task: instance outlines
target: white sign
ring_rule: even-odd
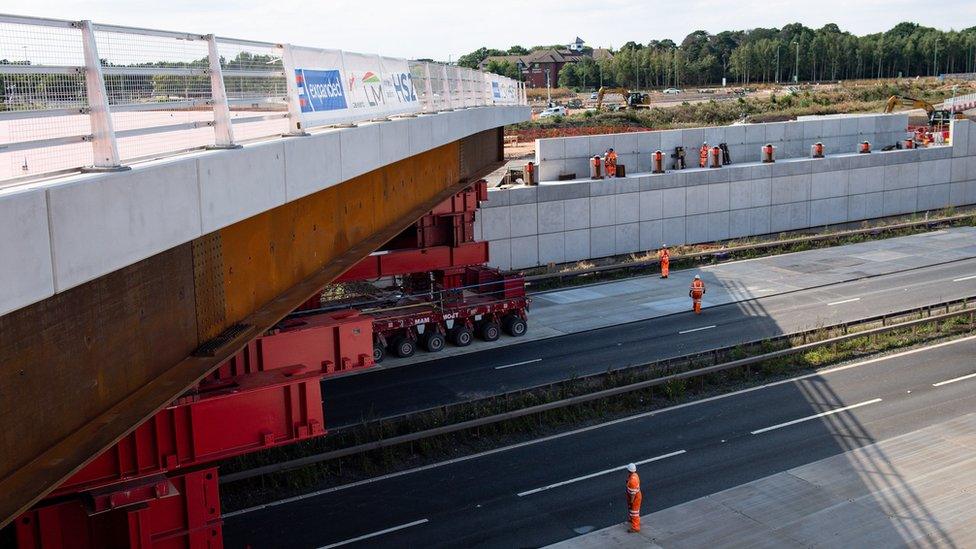
[[[299,115],[304,128],[380,118],[395,114],[405,114],[418,111],[421,106],[411,77],[407,60],[332,50],[285,46],[283,61],[287,78],[291,79],[289,89],[292,111]]]

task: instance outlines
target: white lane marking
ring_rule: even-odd
[[[459,463],[580,434],[686,408],[787,384],[897,358],[952,345],[976,340],[976,335],[963,338],[858,362],[777,381],[770,383],[680,404],[666,408],[646,412],[543,437],[456,458],[391,473],[346,484],[323,489],[252,507],[226,513],[222,513],[222,517],[227,518],[275,507],[323,495],[341,491]]]
[[[424,518],[413,522],[389,528],[379,531],[354,538],[320,547],[319,549],[329,549],[346,545],[367,539],[408,528],[429,522],[428,519]]]
[[[961,278],[953,279],[953,282],[959,282],[974,279],[976,279],[976,275],[972,275],[970,276],[963,277]]]
[[[715,325],[711,325],[707,326],[697,328],[677,332],[680,335],[695,332],[714,328],[717,326]]]
[[[852,302],[860,301],[860,297],[856,298],[853,298],[839,301],[826,304],[829,306],[833,306]]]
[[[518,497],[523,497],[551,489],[577,482],[593,478],[618,471],[625,470],[627,465],[620,466],[575,478],[522,492],[517,494]],[[635,462],[635,465],[641,465],[652,462],[661,460],[686,453],[686,450],[680,450],[663,455]]]
[[[817,414],[778,424],[750,432],[754,435],[793,425],[822,417],[828,416],[845,411],[876,403],[882,401],[881,397],[851,405],[823,412]]]
[[[938,387],[956,382],[965,380],[970,379],[976,377],[976,373],[966,375],[935,383],[932,384],[933,387]]]
[[[493,369],[499,370],[532,363],[539,362],[543,360],[542,358],[534,359],[515,363],[496,367]]]

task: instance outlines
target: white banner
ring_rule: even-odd
[[[290,87],[295,95],[292,99],[295,103],[304,128],[360,121],[392,115],[417,112],[421,106],[415,89],[410,79],[409,67],[406,60],[331,50],[285,46],[284,61],[287,77],[295,79]]]

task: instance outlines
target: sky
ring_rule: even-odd
[[[652,39],[670,38],[677,42],[694,30],[716,31],[780,26],[797,21],[815,29],[831,22],[858,35],[884,31],[905,20],[946,30],[976,25],[976,0],[940,0],[937,9],[923,9],[926,3],[915,0],[814,0],[795,2],[776,0],[684,1],[677,10],[672,3],[616,0],[488,0],[476,3],[465,0],[356,0],[297,1],[217,0],[3,0],[2,13],[117,24],[327,48],[410,58],[452,59],[483,46],[505,49],[511,45],[567,44],[579,36],[591,47],[618,47],[629,40],[645,43]]]

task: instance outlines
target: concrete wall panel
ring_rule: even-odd
[[[286,200],[283,143],[275,142],[255,145],[236,150],[218,151],[202,156],[198,159],[198,167],[203,234],[207,233],[283,204]],[[193,169],[181,166],[181,170]]]
[[[538,238],[538,250],[539,256],[538,261],[540,265],[547,265],[551,263],[561,263],[566,261],[565,246],[565,232],[557,232],[548,234],[540,234]]]
[[[590,208],[590,200],[587,198],[575,199],[566,200],[564,204],[565,218],[565,226],[567,231],[572,230],[587,228],[591,227]]]
[[[605,226],[601,227],[595,227],[590,229],[590,252],[592,258],[606,257],[614,255],[615,249],[614,238],[615,240],[615,227],[611,226]]]
[[[514,269],[532,267],[539,265],[539,240],[537,235],[520,237],[510,239],[512,268]]]
[[[513,240],[517,237],[523,237],[538,234],[539,230],[538,224],[537,203],[514,205],[509,207],[511,222],[511,236]],[[514,258],[515,249],[513,246],[513,262]]]
[[[339,183],[341,179],[340,148],[339,131],[331,131],[294,139],[284,148],[286,199],[289,201],[297,199]]]
[[[639,219],[643,221],[661,219],[663,216],[663,195],[665,191],[661,190],[653,190],[649,191],[644,191],[639,193],[639,211],[640,215]]]
[[[640,222],[639,227],[639,249],[645,251],[658,249],[665,244],[663,229],[664,225],[664,221],[659,219],[657,220]]]
[[[589,212],[590,226],[593,227],[607,226],[615,224],[615,203],[614,196],[595,196],[590,198],[589,203]]]
[[[581,229],[579,230],[567,230],[564,234],[565,261],[577,261],[587,259],[592,257],[590,249],[590,229]]]
[[[191,162],[167,162],[143,170],[140,178],[119,178],[104,174],[48,188],[47,195],[51,218],[51,246],[53,250],[56,291],[62,291],[94,279],[107,270],[113,271],[202,235],[199,205],[199,190],[196,183],[197,170]],[[275,182],[277,198],[265,195],[266,200],[283,199],[283,176]],[[50,263],[52,253],[47,251],[40,260]],[[218,190],[226,192],[230,189],[221,185]],[[48,231],[46,227],[42,233],[46,239]],[[253,208],[260,207],[255,200]]]
[[[43,189],[18,190],[12,189],[0,192],[0,244],[0,280],[5,281],[0,287],[0,316],[23,306],[49,296],[55,292],[46,197]],[[87,224],[93,224],[97,220],[89,219]]]
[[[538,225],[540,233],[546,233],[561,232],[565,230],[565,201],[552,201],[548,202],[538,202]]]
[[[619,224],[615,227],[614,253],[618,255],[623,254],[636,252],[640,250],[639,231],[639,224],[635,222],[631,223]]]
[[[640,217],[640,206],[639,193],[635,193],[619,194],[614,196],[615,224],[632,223],[637,222]]]

